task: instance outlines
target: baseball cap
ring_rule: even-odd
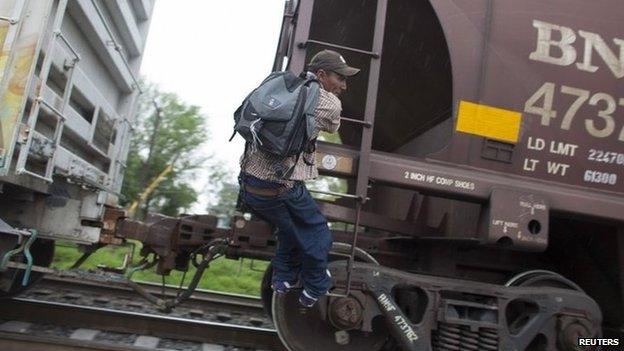
[[[322,50],[313,56],[308,66],[308,71],[315,71],[319,69],[323,69],[329,71],[333,71],[341,75],[349,77],[357,74],[361,70],[347,65],[346,61],[338,52],[331,50]]]

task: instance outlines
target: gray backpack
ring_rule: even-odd
[[[273,72],[255,89],[248,95],[234,114],[235,125],[231,140],[238,132],[253,149],[259,149],[278,156],[288,157],[297,155],[297,160],[302,152],[310,149],[314,144],[314,140],[310,138],[313,133],[315,125],[314,112],[319,97],[319,84],[314,75],[309,73],[298,76],[288,71],[283,72]]]

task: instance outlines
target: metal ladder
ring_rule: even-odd
[[[66,118],[64,114],[69,101],[73,85],[73,74],[77,63],[80,59],[79,55],[71,45],[61,31],[62,22],[67,8],[68,0],[60,0],[56,12],[53,24],[53,30],[46,44],[45,56],[38,76],[40,84],[37,87],[26,125],[28,135],[20,150],[16,166],[16,174],[26,174],[45,181],[51,183],[55,165],[55,157],[60,144],[62,134]],[[36,125],[38,120],[41,104],[50,110],[57,120],[56,126],[51,140],[42,136],[48,142],[52,144],[52,151],[50,155],[46,155],[47,160],[44,175],[28,170],[26,166],[32,144]],[[48,78],[53,60],[55,45],[58,40],[62,41],[71,52],[74,58],[69,62],[65,62],[65,69],[68,70],[67,79],[60,109],[55,108],[52,104],[44,99],[43,94]]]
[[[358,124],[363,128],[359,153],[358,170],[356,176],[356,194],[341,194],[325,192],[329,194],[356,200],[356,213],[350,254],[337,254],[348,258],[347,273],[347,284],[344,294],[329,293],[328,296],[345,297],[350,294],[352,278],[352,272],[358,238],[358,230],[362,208],[365,202],[369,200],[367,196],[370,170],[370,156],[372,145],[373,132],[380,71],[388,0],[377,0],[372,50],[368,51],[327,42],[309,39],[309,30],[314,1],[304,1],[300,3],[299,14],[304,13],[309,14],[309,17],[298,19],[300,25],[304,26],[303,30],[298,29],[295,41],[300,49],[305,50],[309,43],[369,56],[370,62],[365,110],[363,119],[340,118],[341,120]],[[302,60],[298,64],[302,67]],[[303,60],[306,56],[304,50]]]

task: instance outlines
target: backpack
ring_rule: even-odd
[[[314,112],[319,96],[319,84],[314,75],[310,73],[303,73],[298,76],[288,71],[271,73],[262,83],[247,96],[234,114],[235,123],[231,141],[238,132],[246,141],[246,148],[249,144],[254,149],[259,149],[269,153],[283,157],[297,156],[297,160],[303,151],[309,150],[315,141],[310,138],[314,130],[315,125]]]

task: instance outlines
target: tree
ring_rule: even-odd
[[[216,195],[218,200],[208,208],[209,213],[220,216],[230,217],[234,214],[239,191],[239,185],[234,183],[228,182],[224,182],[221,186]]]
[[[135,128],[128,157],[122,193],[126,205],[139,198],[141,194],[169,165],[173,164],[172,170],[166,174],[162,181],[145,199],[140,205],[137,217],[144,218],[148,212],[156,212],[174,216],[189,208],[197,199],[198,194],[191,184],[193,171],[208,160],[209,156],[200,156],[200,148],[208,136],[205,123],[206,118],[202,116],[197,106],[188,105],[181,101],[177,95],[161,91],[153,84],[144,84],[144,92],[140,98]]]
[[[225,167],[216,167],[217,171],[212,172],[210,182],[213,186],[213,198],[209,203],[207,209],[209,213],[218,216],[229,217],[234,214],[239,191],[239,185],[232,180],[229,172],[224,171]]]

